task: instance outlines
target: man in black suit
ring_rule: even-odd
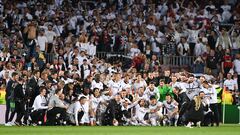
[[[17,114],[17,117],[15,121],[15,124],[19,126],[20,125],[22,124],[21,120],[24,115],[25,109],[25,96],[23,86],[23,79],[21,78],[19,78],[18,83],[15,88],[14,91],[15,106],[15,110]]]
[[[12,77],[8,82],[6,86],[6,94],[5,98],[6,102],[6,106],[5,121],[5,125],[7,126],[11,126],[11,124],[10,123],[13,118],[13,117],[15,113],[15,111],[10,113],[12,114],[11,115],[9,119],[10,107],[10,103],[12,99],[13,101],[14,97],[14,91],[17,81],[19,77],[18,73],[17,72],[13,72],[12,75]]]
[[[178,87],[175,87],[173,88],[174,98],[179,104],[178,109],[179,107],[179,116],[178,125],[184,124],[186,122],[185,117],[185,113],[186,115],[187,110],[190,100],[187,95],[185,91],[182,90],[182,89]]]
[[[35,98],[36,98],[37,94],[38,96],[40,92],[39,91],[38,79],[40,78],[40,72],[39,70],[35,70],[34,72],[33,70],[33,77],[29,80],[28,84],[28,88],[26,94],[28,98],[29,100],[30,98],[29,106],[32,106]]]
[[[122,125],[122,124],[123,120],[122,122],[123,113],[121,109],[122,109],[121,102],[120,103],[121,98],[119,94],[117,94],[114,99],[110,100],[105,113],[104,118],[103,125]]]

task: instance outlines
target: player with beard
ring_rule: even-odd
[[[194,96],[198,95],[200,88],[200,87],[199,83],[195,80],[194,75],[190,74],[192,75],[189,75],[189,78],[187,82],[186,89],[187,89],[186,93],[189,99],[192,100]]]
[[[157,99],[158,100],[160,96],[158,90],[155,86],[154,82],[150,82],[148,87],[145,89],[144,94],[145,95],[146,95],[148,99],[152,96],[155,96]]]
[[[172,96],[168,94],[166,95],[166,99],[167,100],[163,101],[163,105],[165,109],[166,107],[166,116],[164,120],[163,119],[163,124],[167,123],[172,126],[172,125],[177,126],[177,121],[179,117],[178,110],[178,104],[173,98],[172,100]]]

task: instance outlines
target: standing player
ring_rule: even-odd
[[[210,108],[213,112],[213,116],[211,118],[211,126],[213,126],[215,120],[217,126],[219,126],[219,113],[217,103],[217,92],[215,88],[210,85],[207,81],[204,81],[203,84],[203,88],[205,95],[209,100],[210,104]]]
[[[121,89],[121,76],[119,72],[115,72],[113,76],[113,79],[108,82],[108,87],[111,89],[113,96],[117,95],[118,92],[121,91],[122,87]]]
[[[196,97],[199,93],[199,89],[200,89],[199,83],[195,80],[194,75],[189,75],[188,84],[187,82],[186,89],[187,89],[186,93],[189,99],[192,100],[195,95]]]

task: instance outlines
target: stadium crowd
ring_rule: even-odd
[[[130,125],[156,126],[161,125],[169,125],[176,126],[185,125],[189,127],[194,124],[200,126],[214,125],[219,126],[220,119],[221,103],[238,104],[240,77],[240,4],[238,0],[197,1],[191,0],[103,0],[92,1],[71,0],[0,0],[0,46],[1,52],[0,69],[1,87],[6,89],[6,108],[5,125],[10,126],[14,124],[19,125]],[[193,56],[197,57],[193,65],[193,71],[172,72],[170,68],[165,70],[161,69],[159,57],[178,56],[182,57]],[[112,53],[124,52],[132,59],[128,64],[128,68],[124,68],[123,63],[119,62],[108,63],[106,59],[100,59],[95,55],[99,52]],[[52,60],[46,59],[50,54],[54,56]],[[16,121],[12,122],[15,114],[17,114]],[[195,77],[196,72],[203,75]]]

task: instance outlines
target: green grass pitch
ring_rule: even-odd
[[[120,127],[113,127],[109,126],[103,127],[86,127],[82,126],[76,127],[71,126],[51,127],[16,127],[18,126],[8,127],[0,126],[0,135],[240,135],[240,125],[236,124],[234,125],[222,125],[219,127],[203,127],[199,128],[195,127],[191,129],[190,128],[182,127],[137,127],[139,126],[133,127],[129,126],[125,127],[124,126]]]

